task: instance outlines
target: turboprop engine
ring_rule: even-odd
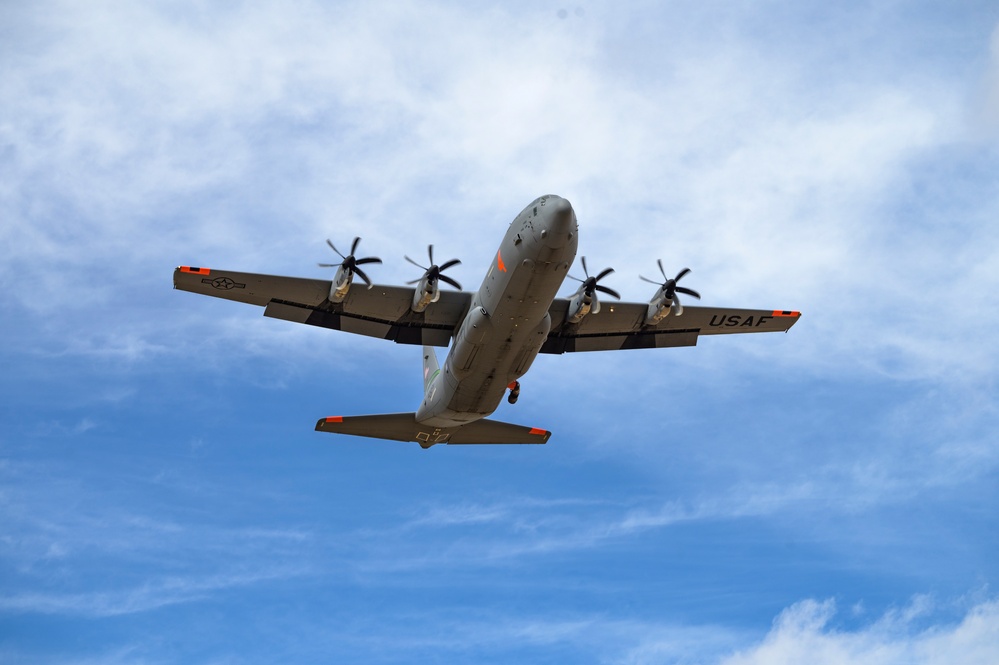
[[[429,304],[437,301],[440,297],[439,282],[442,281],[460,290],[462,286],[455,280],[441,273],[445,270],[461,263],[459,259],[452,259],[439,266],[433,263],[433,245],[428,245],[428,255],[430,262],[430,267],[423,267],[406,255],[404,259],[425,271],[421,278],[408,282],[407,284],[418,284],[414,292],[411,308],[414,312],[423,312]]]
[[[328,238],[327,243],[342,260],[340,263],[330,264],[319,263],[319,267],[338,267],[337,273],[332,281],[329,297],[330,301],[337,303],[342,302],[348,293],[355,273],[371,288],[372,284],[367,275],[357,266],[372,263],[382,263],[382,259],[375,257],[356,259],[354,254],[361,238],[355,237],[348,256],[342,255]]]
[[[659,285],[658,289],[649,303],[644,325],[655,326],[672,311],[678,316],[682,316],[683,308],[677,293],[683,293],[700,300],[699,293],[691,289],[676,285],[680,279],[690,272],[690,268],[684,268],[673,278],[667,278],[660,259],[657,263],[664,280],[662,284],[656,281],[640,276],[643,281]]]
[[[591,313],[596,314],[600,312],[600,302],[596,295],[597,291],[607,294],[619,300],[620,296],[615,290],[597,283],[602,279],[615,271],[611,268],[607,268],[592,278],[588,273],[585,256],[580,258],[586,279],[580,279],[569,275],[571,279],[581,282],[581,286],[571,298],[566,319],[568,323],[573,324],[579,323],[585,316]]]

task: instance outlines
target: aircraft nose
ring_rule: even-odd
[[[551,213],[546,230],[541,234],[545,244],[551,247],[562,247],[575,235],[576,229],[575,216],[570,202],[562,197],[552,203]]]

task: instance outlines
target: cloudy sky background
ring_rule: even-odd
[[[996,380],[999,363],[999,9],[994,2],[887,2],[843,3],[718,2],[541,4],[343,3],[4,3],[0,10],[0,391],[0,661],[33,663],[276,662],[909,663],[999,663],[999,402]],[[580,216],[580,252],[630,301],[648,300],[659,257],[712,305],[800,309],[804,317],[788,335],[709,338],[693,349],[541,357],[524,381],[521,401],[496,417],[554,431],[547,447],[433,448],[316,434],[312,424],[323,415],[413,410],[421,391],[419,349],[266,319],[258,309],[172,291],[171,272],[178,264],[321,277],[327,237],[386,259],[368,273],[379,283],[417,278],[402,254],[462,258],[453,275],[475,289],[510,219],[544,192],[569,197]]]

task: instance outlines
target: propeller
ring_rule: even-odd
[[[433,253],[433,244],[428,245],[428,257],[431,264],[429,268],[421,265],[407,256],[404,257],[407,261],[425,271],[424,277],[411,281],[406,284],[416,284],[426,277],[428,282],[432,283],[439,279],[459,290],[463,287],[455,280],[441,273],[445,270],[461,263],[459,259],[453,259],[438,266],[434,264]]]
[[[349,255],[345,256],[334,246],[331,240],[327,239],[327,244],[332,248],[335,253],[341,257],[342,262],[332,264],[318,263],[319,267],[337,267],[342,265],[345,270],[351,271],[359,276],[367,285],[370,290],[372,283],[366,274],[357,266],[372,263],[382,263],[382,259],[375,257],[368,257],[359,259],[355,258],[355,253],[360,240],[359,236],[354,238]]]
[[[587,296],[592,297],[595,291],[599,291],[620,300],[620,294],[614,290],[608,287],[599,284],[599,281],[615,271],[611,268],[607,268],[595,276],[589,276],[585,257],[581,257],[581,261],[586,279],[580,279],[570,275],[569,277],[574,280],[582,283],[584,292]]]
[[[660,258],[657,263],[664,280],[661,284],[657,281],[646,278],[640,275],[641,280],[658,285],[662,288],[664,297],[668,300],[675,302],[680,312],[682,312],[682,306],[676,294],[682,293],[698,299],[702,298],[699,293],[691,289],[682,286],[678,286],[677,282],[690,272],[690,269],[685,267],[672,278],[667,277]]]

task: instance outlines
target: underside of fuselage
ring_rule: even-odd
[[[417,422],[442,427],[452,427],[484,418],[497,409],[508,385],[526,374],[546,339],[550,328],[549,308],[568,272],[577,251],[577,222],[571,203],[559,196],[544,196],[532,202],[512,222],[472,303],[469,311],[455,336],[444,364],[434,384],[427,386],[427,394],[416,416]]]

